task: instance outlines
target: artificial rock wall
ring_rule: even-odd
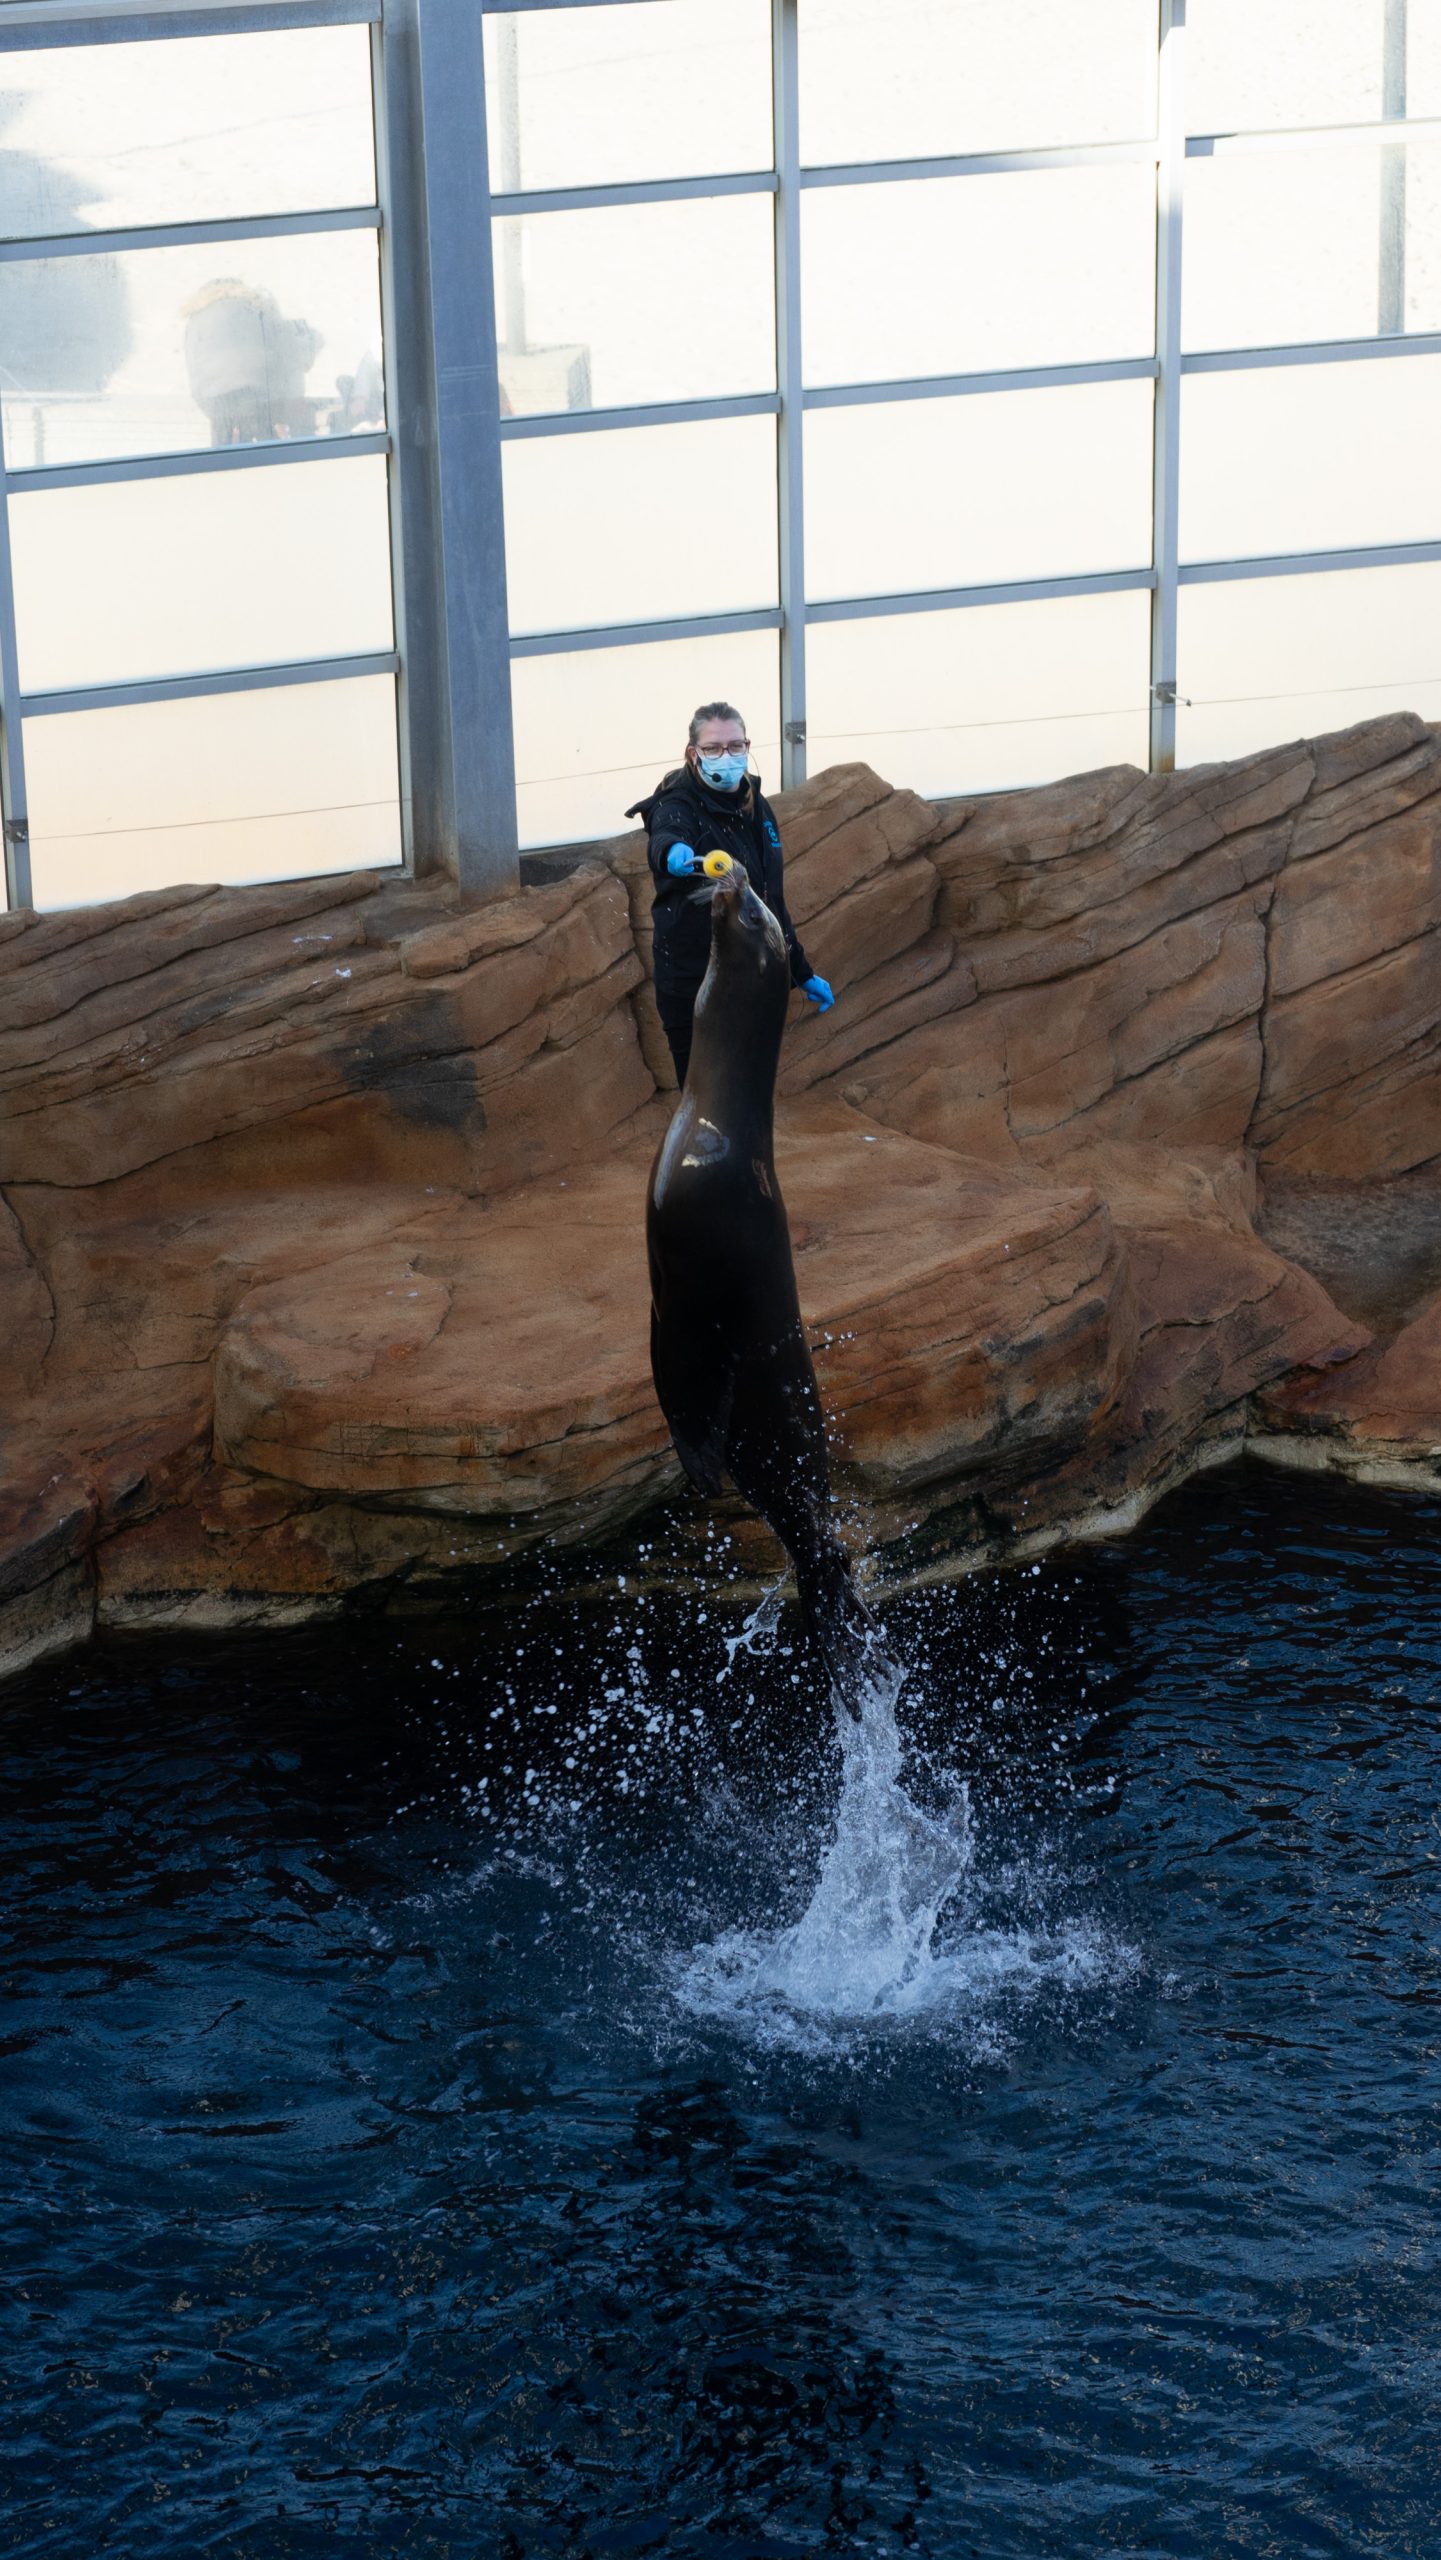
[[[593,1546],[673,1498],[680,1480],[649,1385],[642,1201],[671,1075],[648,995],[648,882],[639,837],[600,848],[564,879],[467,912],[444,889],[364,876],[250,890],[181,889],[52,917],[0,916],[0,1665],[110,1625],[259,1623],[439,1595],[533,1546]],[[1441,1435],[1441,1299],[1399,1304],[1378,1330],[1316,1252],[1278,1252],[1272,1197],[1311,1201],[1310,1235],[1367,1204],[1413,1196],[1441,1157],[1441,732],[1401,715],[1178,777],[1115,768],[1033,791],[927,805],[858,766],[836,768],[779,802],[795,920],[840,1001],[823,1021],[798,1004],[783,1060],[777,1152],[842,1482],[865,1534],[929,1552],[998,1558],[1123,1522],[1177,1473],[1241,1445],[1402,1483],[1432,1483]]]

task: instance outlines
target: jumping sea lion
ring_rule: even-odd
[[[799,1307],[787,1218],[773,1164],[774,1086],[791,982],[781,926],[736,865],[711,892],[711,957],[695,1006],[693,1042],[685,1087],[653,1166],[647,1205],[647,1235],[652,1291],[651,1356],[656,1392],[689,1480],[707,1494],[720,1492],[723,1472],[782,1540],[792,1560],[803,1616],[823,1655],[837,1699],[856,1714],[868,1667],[880,1663],[878,1632],[854,1586],[847,1556],[833,1528],[823,1415]]]

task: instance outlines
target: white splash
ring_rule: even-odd
[[[725,1673],[718,1676],[721,1681],[732,1670],[738,1653],[753,1654],[767,1650],[779,1626],[784,1605],[787,1585],[784,1577],[765,1590],[735,1636],[723,1636],[727,1656]]]
[[[985,2018],[999,1998],[1031,1997],[1047,1986],[1064,1991],[1115,1983],[1135,1971],[1136,1955],[1083,1915],[1007,1929],[953,1924],[938,1945],[938,1926],[973,1878],[974,1841],[968,1788],[953,1777],[934,1812],[919,1804],[903,1783],[904,1746],[895,1711],[905,1674],[888,1667],[870,1683],[859,1718],[837,1713],[843,1779],[833,1828],[808,1905],[797,1921],[779,1930],[735,1929],[674,1961],[670,1980],[681,2005],[693,2016],[727,2022],[761,2042],[814,2051],[860,2028],[919,2019],[962,2018],[981,2045],[999,2045]]]
[[[837,2018],[903,2013],[925,1999],[936,1921],[965,1876],[970,1854],[969,1801],[962,1785],[944,1814],[932,1815],[913,1802],[901,1782],[902,1744],[895,1713],[902,1675],[893,1672],[870,1686],[861,1717],[837,1716],[843,1755],[842,1787],[833,1832],[809,1906],[796,1923],[776,1933],[731,1931],[684,1962],[677,1985],[685,2005],[702,2013],[730,2012],[772,2001]]]

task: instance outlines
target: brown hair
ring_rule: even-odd
[[[733,721],[744,727],[742,715],[727,701],[716,701],[699,706],[690,719],[688,744],[694,748],[697,744],[701,729],[710,721]]]

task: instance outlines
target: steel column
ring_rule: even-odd
[[[775,212],[775,299],[777,386],[780,398],[777,444],[780,641],[781,782],[787,788],[805,781],[807,712],[803,482],[803,374],[800,283],[800,165],[798,59],[798,0],[773,0],[772,24],[773,104],[776,179]]]
[[[474,0],[387,0],[385,57],[398,398],[395,433],[406,571],[405,621],[415,860],[418,872],[450,871],[470,897],[511,888],[519,878],[499,421],[499,392],[481,22]]]
[[[1154,772],[1174,771],[1176,746],[1179,451],[1181,364],[1182,208],[1185,150],[1183,75],[1185,0],[1160,0],[1156,230],[1156,383],[1153,438],[1153,592],[1151,630],[1150,761]]]

